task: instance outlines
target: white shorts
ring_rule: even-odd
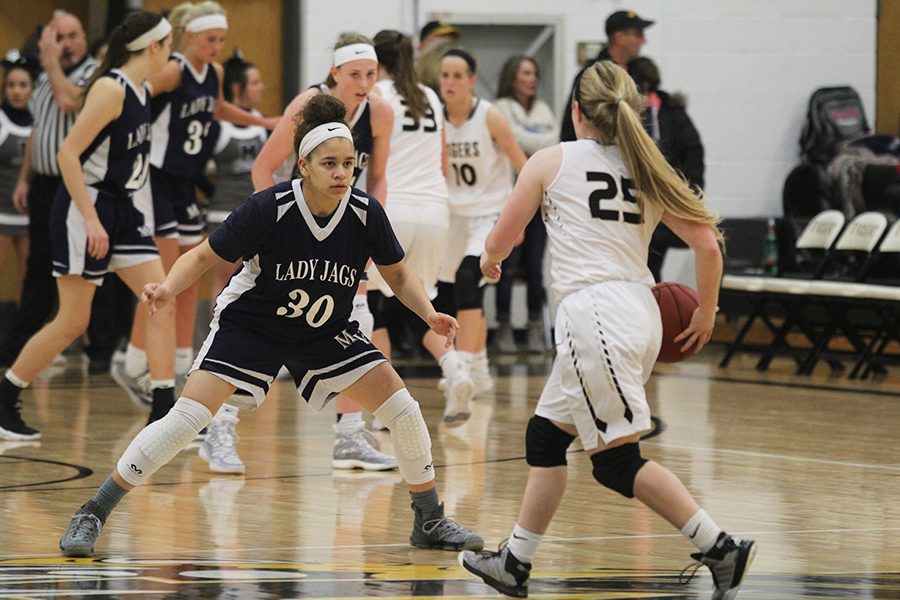
[[[662,326],[658,306],[649,287],[643,284],[616,281],[596,284],[568,296],[560,303],[555,323],[557,354],[552,371],[539,400],[535,413],[550,420],[575,425],[586,451],[599,446],[598,435],[604,443],[651,429],[650,412],[644,387],[658,356],[662,338]]]
[[[385,208],[398,240],[406,254],[403,262],[420,282],[429,298],[434,299],[437,293],[436,285],[446,248],[449,214],[447,207],[439,205],[428,205],[416,206],[400,203],[391,204],[390,200]],[[369,289],[377,289],[388,298],[395,294],[384,281],[374,264],[368,268]]]
[[[454,283],[456,273],[463,259],[467,256],[479,256],[483,253],[486,239],[498,219],[498,213],[484,216],[470,217],[451,215],[450,220],[450,229],[438,278],[440,282]]]

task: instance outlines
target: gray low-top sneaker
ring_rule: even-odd
[[[153,401],[153,397],[150,385],[150,378],[149,371],[137,377],[130,376],[126,371],[124,362],[117,362],[113,361],[110,367],[110,374],[117,384],[126,391],[130,400],[136,405],[143,408],[151,407]]]
[[[420,511],[413,505],[415,516],[413,529],[410,539],[410,545],[419,548],[457,551],[464,550],[481,550],[484,546],[484,541],[478,534],[460,525],[451,519],[443,515],[443,504],[440,504],[440,517],[425,519]]]
[[[523,598],[528,597],[528,582],[531,570],[531,564],[519,561],[508,549],[504,542],[496,552],[486,551],[478,553],[468,550],[461,552],[458,556],[458,563],[471,574],[501,593],[509,596]]]
[[[83,507],[74,514],[66,530],[60,540],[59,545],[64,557],[92,557],[94,545],[101,532],[103,523],[95,514],[86,511]]]
[[[398,468],[398,462],[395,457],[379,451],[376,447],[376,443],[372,435],[366,428],[364,423],[359,423],[353,432],[349,434],[344,433],[335,424],[333,428],[335,432],[335,440],[333,451],[332,467],[336,469],[362,469],[370,471],[386,471]]]
[[[744,578],[756,554],[756,543],[752,540],[744,540],[722,533],[712,548],[705,553],[695,553],[690,556],[700,564],[707,566],[711,571],[715,587],[711,600],[733,600],[737,595]]]

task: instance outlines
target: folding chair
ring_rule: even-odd
[[[744,340],[757,319],[761,320],[772,334],[777,334],[778,328],[771,319],[767,307],[784,292],[773,292],[767,289],[776,281],[795,282],[819,277],[826,264],[829,251],[840,233],[845,221],[843,213],[836,210],[825,210],[813,217],[803,230],[795,243],[795,249],[813,254],[810,270],[804,273],[792,273],[790,277],[774,277],[735,275],[724,275],[722,282],[722,293],[738,294],[751,303],[749,316],[733,340],[728,346],[719,366],[726,367],[737,351],[758,351],[769,347],[755,344],[745,344]]]
[[[764,291],[772,293],[783,305],[787,313],[786,317],[771,343],[760,359],[756,368],[761,371],[766,370],[774,357],[781,353],[788,353],[798,361],[798,374],[811,372],[811,357],[818,355],[837,328],[841,329],[857,350],[861,352],[865,345],[864,341],[847,321],[844,315],[817,296],[829,291],[833,293],[863,279],[876,247],[887,227],[887,219],[882,213],[866,212],[855,217],[842,232],[821,267],[818,279],[792,280],[788,278],[768,282],[764,287]],[[794,327],[799,328],[811,343],[811,350],[792,348],[788,343],[788,336]],[[831,271],[842,267],[846,269],[846,265],[851,265],[852,272],[833,275]],[[840,368],[840,363],[835,361],[831,368]],[[820,291],[817,295],[814,291],[815,287]]]

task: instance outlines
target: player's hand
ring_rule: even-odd
[[[480,265],[481,271],[487,283],[493,284],[498,282],[501,276],[502,271],[500,262],[489,262],[488,259],[487,254],[483,252],[480,258]]]
[[[436,333],[446,338],[445,348],[451,348],[456,337],[459,326],[458,321],[453,317],[443,313],[433,312],[428,317],[426,321],[430,328]]]
[[[101,259],[105,257],[109,250],[109,239],[106,231],[98,219],[85,220],[85,227],[87,238],[87,249],[88,253],[92,258]]]
[[[174,296],[164,284],[154,283],[149,283],[144,286],[141,296],[141,301],[147,304],[151,315],[155,313],[160,307],[174,298]]]
[[[38,43],[41,63],[46,69],[46,65],[51,62],[59,62],[63,52],[62,44],[58,40],[58,33],[56,27],[51,25],[43,26]]]
[[[26,214],[28,209],[28,201],[27,197],[28,193],[29,185],[27,181],[19,181],[14,190],[12,199],[14,207],[19,213]]]
[[[712,335],[715,323],[715,316],[718,311],[718,306],[713,312],[703,311],[698,307],[693,313],[690,325],[680,334],[674,339],[675,343],[685,341],[681,348],[681,352],[694,354],[700,351],[709,341]]]

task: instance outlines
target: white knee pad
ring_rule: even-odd
[[[118,462],[117,469],[121,477],[130,484],[137,486],[145,483],[150,476],[167,463],[196,437],[200,430],[211,422],[212,415],[208,408],[196,401],[182,397],[175,404],[166,416],[145,427],[132,441]]]
[[[355,320],[359,323],[359,329],[367,338],[371,339],[373,333],[374,323],[374,317],[369,307],[368,303],[367,296],[362,294],[358,294],[354,298],[350,319]]]
[[[407,483],[417,485],[430,482],[435,478],[431,449],[431,439],[418,404],[405,388],[396,392],[374,411],[373,415],[390,430],[393,446],[399,465],[400,474]]]

